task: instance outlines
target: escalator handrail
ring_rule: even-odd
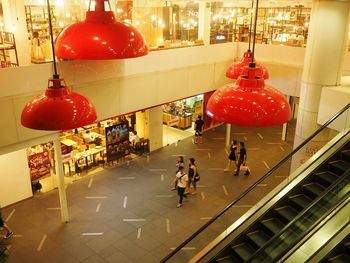
[[[309,142],[314,138],[321,132],[330,124],[338,118],[343,113],[350,108],[350,103],[349,103],[339,111],[331,118],[326,122],[309,137],[299,145],[291,152],[278,163],[270,170],[251,185],[229,204],[220,212],[214,216],[184,241],[171,252],[167,256],[160,260],[160,263],[164,263],[178,252],[184,247],[193,239],[203,231],[231,208],[239,201],[258,185],[271,175],[281,166],[285,163],[295,154]]]
[[[320,201],[332,191],[342,182],[346,180],[346,179],[350,174],[350,168],[343,173],[343,175],[338,178],[331,187],[330,187],[314,200],[306,207],[296,217],[280,230],[278,234],[274,235],[272,238],[256,251],[251,256],[247,261],[248,262],[249,262],[254,259],[255,256],[259,254],[263,251],[272,243],[286,231],[288,230],[288,228],[295,224],[296,220],[297,221],[309,211],[309,209],[316,205]],[[318,224],[322,221],[324,217],[331,213],[334,209],[334,206],[331,211],[328,211],[318,219],[317,220],[316,222],[312,223],[312,226]],[[290,245],[287,247],[291,247],[295,245],[298,241],[295,241]],[[339,200],[343,200],[344,197],[343,197]],[[277,260],[281,256],[278,256]],[[302,236],[299,240],[303,238]]]

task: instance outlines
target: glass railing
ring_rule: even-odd
[[[306,208],[305,207],[304,211],[293,220],[277,235],[276,235],[255,253],[247,262],[258,263],[271,262],[276,261],[283,256],[286,251],[293,246],[312,229],[320,223],[336,206],[342,200],[350,195],[350,169],[342,176],[337,180],[331,188],[326,191]]]
[[[291,176],[295,170],[299,175],[312,165],[313,160],[317,159],[328,153],[333,147],[329,147],[323,151],[315,151],[315,149],[320,149],[330,141],[332,140],[332,144],[336,144],[345,135],[350,133],[350,102],[329,120],[298,146],[268,172],[260,178],[243,192],[219,213],[215,215],[159,262],[185,262],[189,261],[194,257],[193,262],[206,255],[209,251],[217,246],[231,234],[236,229],[246,221],[249,217],[242,217],[248,210],[253,211],[254,209],[258,210],[262,206],[261,199],[269,194],[278,185],[281,190],[290,183],[295,177],[295,175]],[[278,192],[268,198],[265,203],[269,202]],[[281,179],[286,179],[281,183]],[[306,164],[300,167],[302,163]],[[317,140],[317,145],[314,144]],[[308,161],[311,157],[313,159]]]

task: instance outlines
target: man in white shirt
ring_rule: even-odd
[[[180,166],[179,169],[178,173],[176,174],[177,184],[177,188],[179,197],[179,201],[177,205],[178,208],[182,206],[183,197],[185,196],[184,193],[188,183],[188,176],[185,171],[183,166]]]
[[[137,136],[137,131],[132,132],[135,134],[132,136],[131,143],[134,145],[139,142],[140,142],[140,139],[138,135]]]

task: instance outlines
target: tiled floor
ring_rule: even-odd
[[[68,185],[67,193],[70,216],[70,223],[61,224],[57,190],[37,195],[33,198],[3,209],[4,218],[10,217],[8,222],[15,232],[15,236],[9,241],[10,251],[9,263],[36,262],[56,262],[65,263],[82,262],[86,263],[113,262],[157,262],[192,233],[223,208],[257,179],[268,171],[268,167],[272,167],[292,149],[292,133],[289,134],[287,143],[280,141],[282,127],[253,128],[232,127],[233,139],[246,142],[249,162],[252,173],[249,177],[241,175],[235,178],[232,172],[224,173],[223,169],[228,161],[224,147],[225,125],[204,133],[204,144],[193,145],[192,138],[185,139],[132,161],[119,166],[109,168]],[[190,157],[196,158],[201,178],[199,192],[196,196],[190,196],[181,208],[176,208],[177,200],[176,192],[170,190],[170,184],[175,172],[176,155],[185,155],[186,160]],[[273,185],[264,185],[259,192],[251,195],[245,202],[255,202],[271,189]],[[237,208],[235,218],[244,213],[248,208]],[[208,234],[208,240],[202,240],[203,245],[211,239]],[[270,184],[278,184],[276,180]],[[200,249],[195,248],[193,254]]]

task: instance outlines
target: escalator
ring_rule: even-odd
[[[350,144],[349,142],[334,155],[320,166],[310,175],[295,187],[272,207],[245,231],[232,241],[216,256],[208,262],[228,263],[243,262],[271,262],[282,256],[286,250],[306,234],[338,201],[350,192],[347,188],[350,184]]]
[[[321,261],[319,262],[324,263],[349,263],[350,261],[350,232],[330,253]]]
[[[213,263],[258,262],[276,262],[298,245],[331,214],[346,200],[350,199],[350,148],[349,103],[341,110],[284,158],[266,174],[261,177],[224,208],[221,212],[214,216],[159,262],[161,263],[180,262],[209,262]],[[294,157],[302,156],[313,147],[312,141],[317,140],[317,136],[328,128],[333,133],[329,141],[317,152],[303,160],[303,164],[292,167]],[[258,186],[267,185],[273,182],[275,177],[285,177],[286,179],[261,197],[257,204],[252,204],[250,209],[234,219],[238,207],[244,207],[251,204],[252,197],[257,196],[261,193]]]

